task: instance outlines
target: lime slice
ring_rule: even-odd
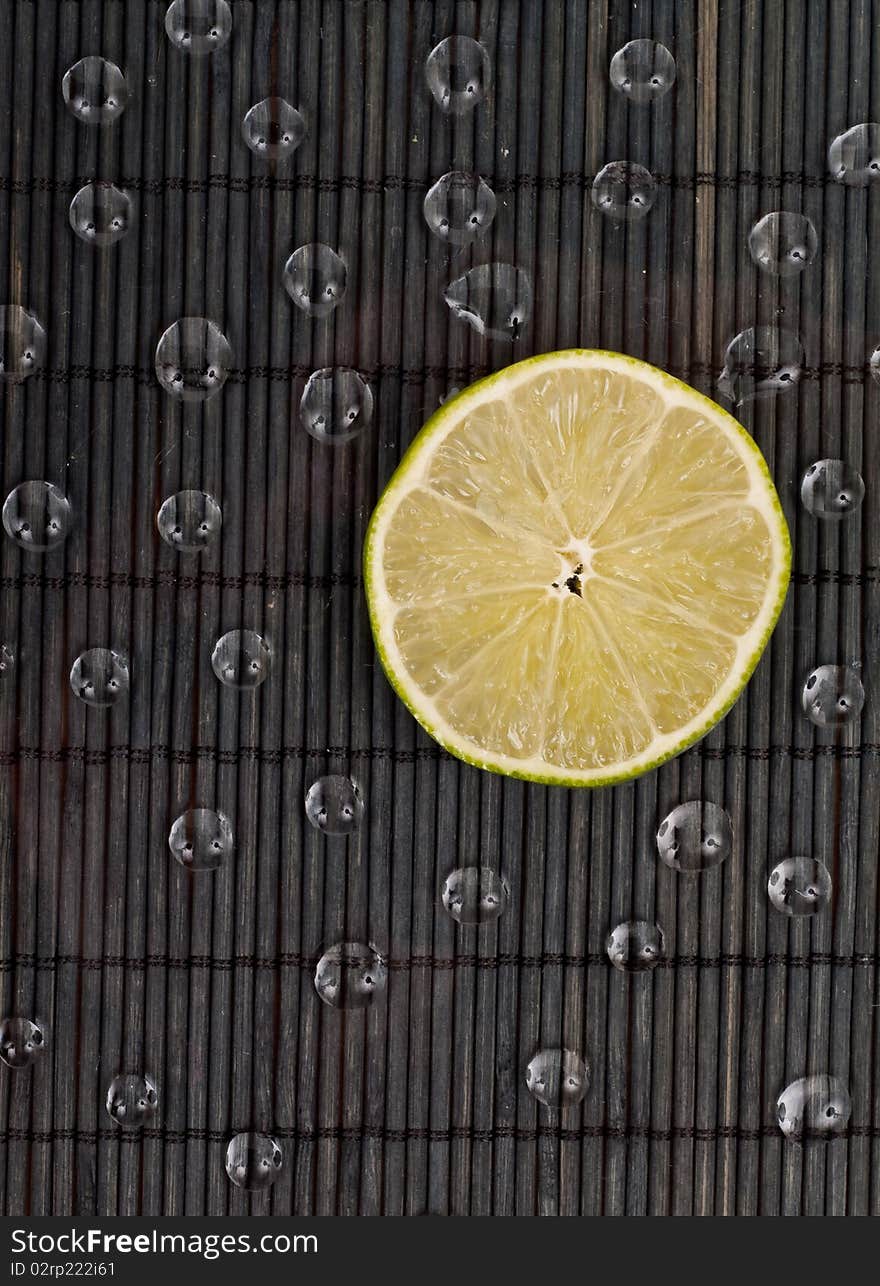
[[[425,425],[393,476],[373,515],[365,546],[366,587],[376,647],[392,685],[423,727],[451,753],[479,767],[537,781],[567,785],[600,785],[628,779],[667,760],[701,737],[728,710],[754,670],[780,612],[788,584],[791,553],[787,526],[765,462],[751,438],[731,416],[687,385],[636,359],[598,351],[566,351],[525,360],[477,383],[446,404]]]

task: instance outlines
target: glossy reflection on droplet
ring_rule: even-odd
[[[164,501],[157,514],[157,528],[163,540],[171,547],[182,553],[198,553],[216,540],[222,526],[222,516],[219,504],[211,495],[198,490],[184,490],[169,497]]]
[[[279,97],[268,97],[250,108],[243,119],[242,132],[245,143],[255,155],[270,161],[284,160],[292,154],[304,139],[306,130],[305,122],[300,112],[284,99]]]
[[[358,784],[349,777],[339,774],[330,774],[317,779],[307,790],[305,798],[305,811],[308,820],[315,828],[325,834],[339,836],[349,835],[358,828],[364,817],[365,805],[362,792]]]
[[[785,858],[774,867],[770,874],[768,882],[768,896],[775,909],[789,916],[804,916],[813,915],[824,909],[830,902],[832,890],[831,877],[824,863],[816,859],[796,856]]]
[[[70,532],[72,521],[70,504],[61,491],[52,484],[44,481],[30,480],[20,484],[9,493],[3,505],[2,520],[6,534],[25,550],[42,553],[50,551],[61,545]]]
[[[215,870],[231,858],[234,851],[234,839],[231,825],[225,814],[206,808],[194,808],[186,811],[174,821],[169,832],[168,845],[172,856],[185,868],[195,871],[208,871]]]
[[[454,35],[441,40],[428,55],[425,66],[426,78],[430,91],[438,105],[444,112],[457,115],[470,111],[486,97],[491,81],[491,64],[484,46],[469,36]]]
[[[72,692],[86,704],[95,708],[105,708],[117,704],[129,691],[129,671],[127,661],[121,653],[112,649],[97,647],[85,651],[76,658],[71,669],[69,679]]]
[[[165,13],[165,26],[168,37],[174,46],[187,53],[196,55],[209,54],[220,48],[228,41],[233,25],[232,12],[227,0],[173,0]]]
[[[818,250],[818,238],[812,221],[805,215],[792,212],[776,211],[764,215],[752,228],[748,241],[750,253],[755,263],[766,272],[781,277],[792,277],[803,271],[816,257]]]
[[[834,138],[829,148],[828,157],[829,170],[833,178],[849,186],[864,187],[880,178],[880,125],[868,122],[855,125]]]
[[[444,908],[457,923],[464,925],[478,925],[491,923],[497,920],[507,906],[509,899],[508,887],[499,874],[487,866],[470,866],[452,871],[443,882],[441,897]]]
[[[342,445],[351,441],[371,423],[373,412],[373,396],[369,384],[358,372],[350,368],[336,367],[317,370],[309,377],[300,402],[300,419],[306,430],[319,442],[334,445]]]
[[[15,655],[11,646],[6,643],[0,643],[0,682],[7,682],[12,678],[15,668]]]
[[[497,205],[494,193],[489,185],[478,175],[454,170],[442,176],[427,192],[423,207],[425,219],[430,230],[440,239],[449,244],[460,246],[472,243],[488,229],[495,217]]]
[[[845,1131],[851,1115],[852,1105],[847,1086],[838,1078],[824,1073],[799,1078],[788,1085],[779,1095],[776,1106],[777,1121],[782,1132],[787,1138],[797,1141],[804,1138],[833,1136]]]
[[[799,336],[793,332],[782,328],[759,326],[746,329],[731,340],[726,349],[723,370],[717,382],[718,391],[738,407],[753,400],[767,398],[794,387],[800,381],[804,360],[804,352]]]
[[[373,946],[354,942],[341,942],[332,946],[321,956],[316,968],[314,982],[318,996],[330,1007],[347,1010],[362,1009],[371,1005],[385,990],[387,982],[387,965]]]
[[[455,317],[467,323],[480,335],[499,340],[516,341],[521,335],[531,316],[533,301],[531,283],[524,270],[506,263],[490,263],[477,266],[449,284],[444,293],[444,299]]]
[[[45,1037],[41,1028],[30,1019],[19,1017],[8,1017],[0,1021],[0,1058],[10,1069],[19,1070],[29,1067],[37,1056],[45,1047]]]
[[[716,867],[726,860],[732,851],[733,833],[730,817],[720,805],[709,801],[692,800],[684,802],[675,807],[660,824],[656,838],[659,856],[667,866],[679,872],[702,872]]]
[[[654,102],[666,94],[674,84],[676,76],[675,60],[667,47],[659,42],[648,39],[637,39],[626,43],[612,58],[609,71],[611,84],[633,104],[644,104]]]
[[[46,333],[35,315],[19,305],[0,305],[0,380],[9,383],[19,383],[31,376],[44,363],[46,351]]]
[[[216,642],[212,655],[212,667],[218,679],[226,686],[242,690],[251,690],[263,683],[269,674],[271,659],[270,649],[265,639],[252,629],[230,630]]]
[[[575,1106],[582,1101],[589,1089],[590,1073],[588,1066],[579,1055],[567,1049],[556,1048],[539,1050],[528,1063],[526,1071],[526,1084],[531,1094],[545,1106],[556,1109]]]
[[[227,378],[232,360],[232,350],[226,337],[215,323],[205,318],[185,317],[173,323],[161,336],[156,350],[155,367],[160,384],[176,398],[187,401],[204,401],[218,393]]]
[[[232,1183],[243,1190],[257,1190],[269,1188],[282,1170],[283,1154],[278,1142],[271,1136],[255,1132],[245,1132],[235,1135],[230,1141],[227,1148],[225,1166],[227,1174]]]
[[[116,1124],[128,1128],[137,1128],[146,1125],[155,1114],[158,1104],[158,1093],[155,1083],[150,1076],[138,1073],[117,1075],[110,1084],[106,1098],[106,1108],[109,1115]]]
[[[664,956],[664,933],[658,924],[640,920],[630,920],[618,924],[609,935],[606,946],[608,957],[615,968],[623,972],[644,972],[653,969]]]
[[[861,505],[865,492],[865,484],[859,472],[840,459],[823,459],[811,464],[805,472],[801,486],[801,499],[806,509],[815,516],[824,519],[839,520],[856,511]]]
[[[331,314],[345,295],[347,284],[347,271],[345,263],[341,256],[328,245],[321,243],[310,243],[297,248],[286,262],[283,275],[284,286],[293,301],[306,315],[317,318],[324,318]]]
[[[125,192],[109,183],[91,182],[82,187],[73,198],[69,211],[69,221],[75,233],[86,243],[101,247],[109,246],[120,240],[128,229],[131,218],[131,199]]]
[[[614,161],[605,165],[596,175],[591,188],[591,200],[596,209],[616,222],[631,222],[642,218],[649,212],[655,201],[657,191],[655,182],[650,172],[642,166],[628,161]]]
[[[117,65],[100,56],[87,56],[75,63],[65,74],[62,81],[62,94],[66,106],[80,122],[91,125],[107,124],[121,115],[128,101],[128,89],[125,77]]]
[[[819,727],[841,727],[854,721],[860,715],[865,699],[864,689],[859,677],[852,668],[842,665],[824,664],[815,668],[807,677],[802,692],[802,706],[809,719]]]

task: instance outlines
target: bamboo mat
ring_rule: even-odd
[[[43,555],[2,536],[0,636],[11,662],[0,677],[0,972],[3,1016],[34,1020],[44,1040],[28,1068],[0,1067],[0,1204],[6,1213],[201,1214],[831,1214],[880,1212],[880,1026],[877,996],[880,391],[867,363],[880,335],[880,195],[829,176],[828,143],[853,124],[880,119],[880,6],[854,0],[233,0],[231,37],[200,57],[173,44],[159,0],[0,0],[0,302],[30,309],[46,331],[45,357],[31,379],[0,385],[3,497],[24,479],[51,481],[71,502],[70,536]],[[793,586],[777,632],[744,697],[704,742],[631,785],[589,793],[537,787],[480,773],[441,753],[395,699],[373,656],[359,556],[370,510],[410,439],[448,391],[524,355],[571,346],[607,347],[648,359],[712,394],[731,338],[755,325],[799,333],[804,354],[797,386],[737,410],[768,459],[795,539]],[[442,294],[453,277],[489,261],[514,264],[529,276],[534,304],[514,343],[482,338],[449,311]],[[232,347],[225,386],[206,402],[178,401],[158,383],[154,362],[159,336],[181,316],[212,319]],[[656,859],[657,824],[684,799],[723,804],[735,828],[730,858],[700,876],[681,876]],[[336,365],[359,370],[375,398],[372,422],[347,446],[319,442],[304,431],[298,406],[311,372]],[[422,209],[427,189],[448,170],[482,174],[498,202],[493,225],[470,247],[449,246],[429,231]],[[848,1087],[852,1114],[841,1133],[789,1141],[776,1124],[776,1096],[797,1077],[827,1072]],[[362,1010],[322,1005],[313,983],[318,957],[340,940],[373,944],[388,965],[385,991]],[[747,244],[757,219],[775,209],[808,215],[819,236],[816,260],[791,278],[759,272]],[[327,319],[310,319],[282,285],[288,256],[313,241],[338,249],[348,269],[345,296]],[[85,55],[101,55],[123,69],[129,100],[112,124],[83,124],[63,103],[63,74]],[[431,49],[450,34],[474,37],[483,48],[473,110],[446,112],[431,96],[424,66]],[[781,916],[766,896],[770,868],[793,853],[822,859],[834,883],[830,905],[813,917]],[[817,729],[800,708],[805,675],[824,663],[853,666],[868,694],[860,720]],[[170,824],[192,806],[220,810],[234,831],[234,852],[213,872],[187,870],[169,854]],[[635,38],[659,40],[675,55],[675,87],[638,107],[610,84],[611,57]],[[538,1048],[569,1047],[591,1066],[591,1087],[580,1105],[549,1111],[527,1092],[524,1069]],[[217,497],[223,530],[200,554],[179,553],[160,538],[155,517],[164,499],[188,487]],[[507,910],[491,925],[457,926],[439,897],[452,868],[489,865],[511,891]],[[863,506],[840,522],[818,520],[799,500],[803,471],[821,458],[841,458],[866,480]],[[67,212],[75,192],[94,179],[128,193],[131,225],[114,245],[98,249],[73,233]],[[592,203],[593,176],[614,159],[640,163],[654,176],[655,203],[644,219],[617,224]],[[304,140],[284,161],[267,161],[244,145],[242,117],[268,94],[282,96],[303,115]],[[348,838],[323,836],[305,817],[304,792],[327,772],[353,777],[363,794],[365,818]],[[218,637],[235,628],[258,631],[271,648],[267,681],[243,692],[217,682],[210,659]],[[110,709],[89,709],[67,682],[74,658],[97,646],[127,657],[131,687]],[[247,1193],[226,1177],[227,1144],[241,1130],[273,1137],[283,1158],[272,1187]],[[633,917],[662,925],[666,958],[645,974],[612,969],[604,948],[610,928]],[[119,1073],[152,1077],[159,1103],[141,1128],[121,1128],[104,1106]]]

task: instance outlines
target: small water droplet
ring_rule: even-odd
[[[829,148],[828,157],[829,171],[833,178],[849,186],[864,187],[880,178],[880,125],[873,123],[862,123],[853,126],[834,138]]]
[[[106,1099],[106,1108],[109,1115],[114,1122],[122,1127],[135,1128],[145,1125],[155,1114],[158,1104],[158,1094],[155,1083],[150,1076],[142,1074],[120,1074],[114,1078],[108,1089]]]
[[[15,665],[15,657],[14,652],[11,646],[5,643],[0,643],[0,681],[8,682],[14,673]]]
[[[748,328],[734,337],[726,349],[724,367],[717,383],[718,391],[737,406],[793,388],[800,380],[804,359],[803,347],[798,334],[782,328],[761,326]]]
[[[865,493],[865,485],[860,474],[840,459],[822,459],[810,465],[804,475],[801,487],[801,497],[804,505],[809,512],[818,518],[838,520],[857,510],[861,504]]]
[[[231,859],[234,849],[234,839],[231,825],[225,814],[206,808],[194,808],[186,811],[174,821],[169,832],[168,843],[171,854],[182,866],[194,871],[208,871],[217,869],[223,862]]]
[[[851,1115],[852,1105],[848,1090],[839,1078],[824,1073],[800,1078],[789,1084],[778,1096],[776,1108],[777,1121],[783,1134],[790,1139],[798,1141],[805,1137],[835,1135],[845,1131]]]
[[[343,775],[331,774],[317,779],[309,788],[305,797],[305,809],[308,820],[317,830],[330,835],[349,835],[357,829],[364,817],[365,805],[360,787],[350,778]]]
[[[308,378],[300,404],[300,419],[306,429],[317,441],[334,445],[342,445],[351,441],[371,423],[373,411],[373,396],[369,385],[358,372],[350,368],[336,367],[317,370]]]
[[[636,39],[625,44],[612,58],[609,71],[610,80],[613,87],[635,104],[644,104],[653,102],[664,96],[671,89],[676,77],[676,67],[674,58],[668,48],[661,43],[648,39]]]
[[[427,192],[423,206],[425,219],[430,230],[439,238],[449,244],[461,246],[472,243],[488,229],[495,217],[497,205],[495,196],[490,186],[478,175],[457,171],[453,171],[443,175]]]
[[[45,1047],[45,1037],[41,1028],[31,1020],[19,1017],[6,1017],[0,1023],[0,1059],[13,1070],[19,1070],[29,1067],[37,1056]]]
[[[268,643],[258,632],[247,629],[226,632],[216,643],[212,655],[212,667],[218,679],[226,686],[241,690],[254,689],[264,682],[269,674],[271,655]]]
[[[279,1175],[283,1161],[282,1151],[277,1141],[270,1136],[255,1132],[246,1132],[235,1135],[227,1146],[225,1169],[232,1183],[245,1190],[267,1189]]]
[[[284,268],[283,281],[285,288],[293,301],[306,315],[322,319],[332,313],[344,296],[347,288],[347,271],[345,263],[341,256],[328,245],[321,243],[309,243],[298,248],[291,254]]]
[[[491,64],[484,46],[469,36],[454,35],[440,41],[427,57],[425,69],[428,88],[443,112],[459,115],[470,111],[486,97],[491,81]]]
[[[184,317],[173,323],[162,335],[156,348],[155,367],[160,384],[174,397],[188,401],[203,401],[215,395],[222,387],[228,375],[232,360],[232,350],[225,336],[216,324],[208,319],[196,317]]]
[[[117,704],[129,691],[129,673],[127,661],[119,652],[108,648],[96,647],[85,651],[76,658],[71,669],[69,679],[72,692],[86,704],[95,708],[105,708]]]
[[[788,857],[777,864],[770,873],[768,884],[768,895],[774,907],[788,916],[804,916],[816,914],[829,904],[832,891],[831,877],[825,865],[819,860],[806,857]]]
[[[341,942],[330,947],[318,961],[314,979],[316,991],[323,1002],[334,1008],[349,1010],[368,1007],[385,990],[387,981],[387,966],[379,953],[371,946],[354,942]]]
[[[176,47],[187,53],[199,55],[212,53],[228,41],[233,26],[232,13],[227,0],[173,0],[165,14],[165,26],[168,37]]]
[[[815,258],[818,251],[818,238],[812,221],[805,215],[792,212],[777,211],[766,214],[752,228],[748,241],[750,253],[755,263],[766,272],[781,277],[792,277],[803,271]]]
[[[67,499],[52,483],[32,480],[21,483],[10,492],[3,505],[2,520],[6,534],[25,550],[43,553],[58,547],[68,536],[72,522],[71,508]]]
[[[623,972],[642,972],[652,970],[664,956],[664,934],[659,925],[641,920],[630,920],[618,924],[609,935],[606,946],[607,953],[613,966]]]
[[[220,532],[222,521],[220,506],[212,496],[199,490],[184,490],[169,497],[164,501],[157,514],[157,528],[164,541],[180,553],[198,553],[214,541]]]
[[[44,363],[46,348],[46,334],[36,316],[19,305],[0,305],[0,381],[18,384],[33,374]]]
[[[591,188],[591,200],[596,209],[616,222],[633,221],[643,218],[650,210],[656,198],[656,184],[650,172],[642,166],[628,161],[614,161],[605,165],[596,175]]]
[[[854,721],[860,715],[865,699],[864,688],[857,674],[849,666],[825,664],[814,669],[806,679],[802,693],[802,706],[809,719],[819,727],[839,727]]]
[[[583,1059],[571,1050],[557,1048],[539,1050],[528,1063],[526,1071],[526,1084],[531,1094],[541,1103],[550,1108],[556,1109],[575,1106],[582,1101],[588,1091],[590,1082],[590,1071]]]
[[[256,156],[273,161],[283,160],[292,154],[304,139],[306,130],[305,122],[300,112],[281,97],[268,97],[250,108],[243,119],[242,132],[245,143]]]
[[[444,299],[455,317],[465,321],[480,335],[499,340],[515,341],[520,337],[531,316],[532,306],[532,290],[528,276],[522,269],[506,263],[490,263],[476,266],[449,284],[444,293]]]
[[[491,868],[483,866],[470,866],[452,871],[444,880],[441,895],[444,908],[457,923],[464,925],[488,924],[496,921],[506,908],[509,900],[509,890],[502,878]]]
[[[79,121],[88,125],[106,124],[116,119],[125,109],[128,99],[128,87],[121,69],[115,64],[100,56],[87,56],[75,63],[65,74],[62,81],[62,94],[66,106]]]
[[[675,807],[661,823],[656,838],[659,856],[672,869],[682,872],[701,872],[719,866],[732,852],[733,835],[730,817],[722,807],[713,802],[694,800],[684,802]]]
[[[95,246],[106,247],[120,240],[125,234],[129,226],[131,215],[131,200],[127,194],[110,183],[90,182],[83,187],[75,194],[69,209],[69,221],[75,233],[84,241]]]

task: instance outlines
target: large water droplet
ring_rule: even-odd
[[[11,646],[6,643],[0,643],[0,682],[8,682],[14,673],[15,667],[15,655]]]
[[[444,293],[444,299],[455,317],[467,322],[477,333],[493,339],[513,341],[519,338],[531,315],[532,307],[532,289],[528,276],[522,269],[506,263],[481,264],[450,283]]]
[[[365,806],[361,789],[350,777],[332,774],[317,779],[309,788],[305,797],[305,812],[310,823],[322,833],[332,835],[347,835],[353,833],[359,826],[364,816]]]
[[[837,180],[849,186],[864,187],[880,178],[880,125],[873,123],[862,123],[854,126],[835,137],[829,147],[828,160],[830,173]]]
[[[526,1083],[530,1092],[541,1104],[554,1109],[574,1106],[581,1102],[589,1089],[590,1073],[588,1066],[580,1056],[569,1050],[559,1048],[539,1050],[528,1063],[526,1071]]]
[[[316,991],[323,1002],[335,1008],[348,1010],[365,1008],[384,992],[387,980],[387,967],[379,953],[371,946],[354,942],[341,942],[330,947],[318,961],[314,979]]]
[[[650,210],[656,198],[656,184],[650,172],[642,166],[628,161],[614,161],[605,165],[596,175],[592,185],[591,194],[592,203],[600,212],[616,221],[633,221],[643,218]]]
[[[114,244],[124,236],[129,226],[131,215],[131,200],[125,192],[109,183],[91,182],[82,187],[75,195],[69,208],[69,220],[72,228],[81,239],[90,244],[103,247]]]
[[[509,892],[506,884],[493,869],[483,866],[470,866],[452,871],[445,879],[441,893],[443,906],[455,921],[464,925],[476,925],[492,923],[498,919],[508,904]]]
[[[331,247],[322,243],[309,243],[298,248],[291,254],[284,268],[283,281],[286,290],[296,305],[308,316],[319,318],[327,317],[338,305],[346,292],[347,282],[347,270],[344,260]]]
[[[630,920],[618,924],[609,935],[606,946],[607,953],[613,966],[622,972],[641,972],[653,969],[664,956],[664,934],[659,925],[641,920]]]
[[[124,75],[118,66],[108,60],[98,56],[88,56],[75,63],[65,74],[62,81],[62,93],[65,104],[75,117],[82,122],[89,125],[106,124],[116,119],[124,110],[128,100],[128,88]]]
[[[730,817],[722,807],[713,802],[695,800],[684,802],[675,807],[660,824],[656,839],[659,856],[672,869],[682,872],[701,872],[720,865],[732,852],[733,834]]]
[[[127,661],[118,651],[97,646],[84,652],[76,658],[70,672],[70,686],[74,693],[86,704],[95,708],[103,708],[115,705],[129,691],[129,673]]]
[[[461,114],[471,110],[486,97],[491,81],[491,64],[485,48],[470,36],[454,35],[440,41],[428,56],[425,66],[427,83],[436,102],[445,113]]]
[[[59,546],[68,536],[72,522],[71,508],[67,498],[53,484],[43,481],[27,481],[21,483],[10,492],[3,505],[2,518],[5,531],[21,548],[35,552],[46,552]]]
[[[857,510],[861,504],[865,493],[864,481],[858,471],[839,459],[822,459],[810,465],[804,475],[801,487],[801,498],[807,510],[818,518],[838,520]]]
[[[205,318],[185,317],[173,323],[161,336],[156,350],[155,367],[160,384],[174,397],[188,401],[204,401],[218,393],[227,378],[232,360],[232,351],[227,339],[215,323]]]
[[[319,442],[340,445],[350,442],[371,423],[373,411],[373,396],[369,385],[358,372],[350,368],[336,367],[317,370],[309,377],[300,404],[300,418],[307,431]]]
[[[792,277],[803,271],[815,258],[818,251],[818,239],[814,225],[808,217],[800,213],[778,211],[766,214],[753,227],[749,236],[749,249],[754,262],[766,272],[782,277]]]
[[[444,175],[429,189],[424,202],[424,215],[429,228],[441,240],[454,245],[465,245],[474,241],[488,229],[494,219],[497,205],[493,191],[478,174],[454,171]]]
[[[717,382],[718,391],[739,407],[758,398],[765,398],[794,387],[800,379],[804,360],[803,348],[798,334],[781,328],[761,326],[748,328],[733,338],[727,347],[723,370]]]
[[[171,826],[168,843],[171,854],[182,866],[194,871],[208,871],[217,869],[223,862],[230,859],[234,850],[234,839],[231,825],[225,814],[204,808],[194,808],[187,811],[177,818]]]
[[[33,374],[44,363],[46,348],[46,334],[36,316],[19,305],[0,305],[0,381],[19,383]]]
[[[778,1097],[776,1108],[777,1121],[783,1134],[794,1140],[815,1136],[821,1137],[839,1134],[845,1131],[851,1115],[852,1105],[848,1090],[839,1078],[824,1073],[797,1079],[787,1086]]]
[[[768,882],[768,895],[774,907],[788,916],[804,916],[816,914],[829,904],[832,891],[831,877],[825,865],[819,860],[806,857],[788,857],[777,864],[771,872]]]
[[[227,0],[173,0],[165,14],[165,26],[168,37],[176,47],[187,53],[200,55],[212,53],[228,41],[233,26],[232,13]]]
[[[121,1074],[115,1077],[108,1088],[106,1099],[106,1109],[112,1120],[118,1125],[129,1128],[143,1127],[154,1115],[158,1105],[158,1094],[155,1083],[149,1075],[139,1074]]]
[[[269,673],[271,658],[269,646],[263,637],[253,630],[231,630],[220,638],[215,645],[212,656],[212,667],[218,679],[227,686],[242,690],[251,690],[263,683]]]
[[[18,1017],[6,1017],[0,1023],[0,1058],[10,1069],[19,1070],[29,1067],[37,1056],[45,1047],[45,1037],[40,1027],[29,1019]]]
[[[306,130],[304,119],[297,109],[281,97],[268,97],[250,108],[243,119],[242,132],[245,143],[255,155],[268,160],[275,161],[287,159],[304,139]]]
[[[212,496],[199,490],[184,490],[169,497],[164,501],[157,514],[157,527],[162,538],[168,545],[182,553],[198,553],[214,541],[220,532],[222,521],[220,506]]]
[[[611,85],[636,105],[655,101],[667,93],[674,83],[676,76],[675,60],[667,47],[660,43],[649,39],[637,39],[626,43],[612,58],[609,71]]]
[[[254,1132],[236,1134],[228,1143],[225,1166],[228,1177],[237,1187],[247,1190],[267,1189],[275,1180],[281,1171],[283,1159],[281,1148],[276,1140],[270,1136]]]
[[[802,693],[802,704],[804,711],[813,723],[821,727],[839,727],[847,724],[858,718],[864,704],[865,694],[860,678],[849,666],[823,664],[814,669],[806,679]]]

